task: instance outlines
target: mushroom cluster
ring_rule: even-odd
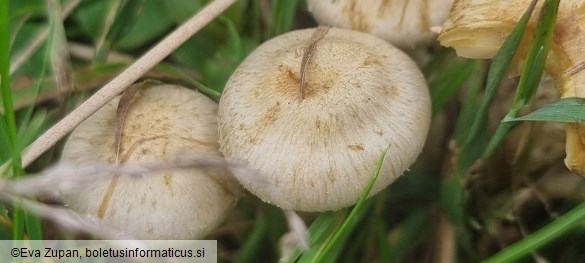
[[[531,2],[530,0],[493,1],[488,0],[477,0],[473,1],[456,1],[446,23],[442,29],[439,38],[440,43],[445,46],[454,48],[458,55],[471,58],[489,58],[493,57]],[[585,62],[585,47],[583,43],[585,39],[585,2],[580,0],[565,0],[560,2],[557,18],[557,23],[545,69],[555,81],[561,98],[572,97],[585,97],[585,90],[582,85],[585,81],[585,72],[582,67]],[[585,176],[585,125],[578,123],[567,124],[566,141],[566,152],[565,165],[574,173]],[[526,37],[532,35],[536,26],[536,16],[532,16],[525,32],[525,38],[519,48],[518,54],[513,62],[516,73],[527,52],[529,42]],[[538,3],[535,12],[539,11],[542,6],[542,1]]]
[[[371,194],[381,191],[405,171],[421,152],[430,123],[430,97],[425,79],[413,61],[401,51],[383,40],[369,34],[331,27],[328,31],[312,29],[296,30],[277,37],[264,43],[245,59],[229,79],[220,101],[218,122],[221,151],[228,160],[244,162],[259,171],[260,175],[271,184],[267,187],[243,182],[245,188],[265,201],[289,210],[312,211],[336,210],[354,204],[373,175],[376,163],[382,152],[387,151],[381,172]]]
[[[86,187],[64,194],[67,205],[77,212],[96,216],[125,233],[143,239],[179,239],[202,238],[222,222],[227,213],[235,206],[241,191],[239,184],[225,171],[217,169],[181,169],[179,170],[167,170],[158,174],[136,178],[124,176],[109,176],[91,181]],[[205,96],[195,91],[182,87],[170,85],[159,85],[140,89],[134,98],[126,115],[120,140],[120,164],[142,163],[169,159],[181,154],[220,156],[217,135],[217,104]],[[116,114],[119,98],[116,98],[85,121],[72,133],[65,145],[62,155],[62,161],[81,164],[94,163],[116,163],[115,136]]]
[[[447,17],[453,0],[358,0],[308,0],[309,10],[320,24],[356,30],[369,33],[384,39],[398,47],[406,50],[429,45],[436,40],[437,33],[433,32],[432,28],[441,26]]]

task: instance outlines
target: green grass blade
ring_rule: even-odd
[[[26,230],[28,235],[28,239],[33,240],[41,240],[43,239],[42,230],[42,226],[39,217],[26,211],[24,211],[24,218],[26,225]]]
[[[247,235],[243,246],[239,251],[238,256],[238,262],[254,262],[258,256],[258,252],[262,250],[262,246],[265,239],[268,227],[267,216],[262,211],[258,211],[257,215],[253,218],[255,219],[254,226],[250,234]]]
[[[461,145],[461,152],[456,164],[459,169],[454,176],[460,179],[464,177],[468,168],[472,166],[475,161],[481,156],[488,140],[488,128],[481,130],[473,135],[475,138],[473,143],[466,144],[466,140],[470,135],[470,128],[474,122],[478,120],[478,110],[482,102],[481,89],[484,85],[484,80],[485,76],[484,72],[484,68],[481,62],[477,61],[478,62],[475,66],[475,72],[467,83],[468,87],[465,91],[464,101],[457,119],[455,130],[455,140],[460,147]]]
[[[26,124],[26,126],[22,126],[19,132],[19,138],[20,138],[18,142],[17,149],[23,149],[35,140],[42,132],[46,128],[47,122],[47,111],[43,109],[34,112],[30,119]]]
[[[570,98],[565,98],[557,100],[542,107],[532,112],[520,117],[505,119],[504,122],[532,121],[555,122],[560,122],[569,123],[576,122],[585,122],[585,111],[583,110],[585,107],[585,98],[572,97]]]
[[[584,202],[539,230],[527,236],[496,254],[483,261],[485,263],[518,262],[519,259],[530,254],[540,247],[552,241],[575,227],[580,226],[585,220],[585,202]]]
[[[462,85],[470,76],[473,72],[474,66],[477,62],[469,59],[453,58],[447,64],[442,66],[438,73],[438,77],[430,80],[429,82],[429,86],[432,104],[432,114],[435,115],[454,97]]]
[[[201,71],[206,85],[218,91],[222,91],[228,79],[233,72],[252,49],[249,46],[249,42],[243,39],[234,21],[225,15],[217,17],[217,21],[223,24],[224,32],[227,37],[226,39],[216,51],[212,60],[208,61]]]
[[[429,222],[429,208],[423,208],[411,212],[407,218],[403,220],[400,229],[399,237],[398,241],[391,246],[389,252],[389,259],[381,262],[400,262],[402,258],[416,246],[424,238]],[[388,237],[384,236],[382,237],[386,238]]]
[[[11,151],[12,153],[10,141],[8,133],[8,128],[3,115],[0,115],[0,150],[0,163],[3,163],[7,161],[11,158]],[[0,177],[2,177],[2,173],[0,173]]]
[[[438,61],[434,60],[428,63],[434,64],[435,71],[425,76],[428,78],[430,94],[431,92],[432,110],[433,116],[443,109],[455,96],[463,84],[473,73],[474,68],[473,66],[478,61],[456,57],[452,51],[439,63]]]
[[[347,237],[355,227],[357,222],[358,216],[366,211],[365,206],[367,198],[377,179],[380,173],[386,152],[384,150],[379,159],[374,174],[363,192],[359,198],[356,204],[341,225],[327,239],[324,244],[321,245],[314,255],[305,260],[306,259],[301,258],[300,262],[326,262],[324,261],[334,262],[338,255],[335,251],[339,252],[342,248],[343,244],[347,241]]]
[[[17,139],[17,129],[13,105],[12,94],[10,86],[10,75],[9,73],[10,63],[9,59],[10,53],[9,41],[0,41],[0,85],[2,100],[4,107],[4,114],[3,119],[6,125],[1,126],[7,130],[3,133],[8,135],[9,148],[12,159],[12,168],[13,176],[17,177],[22,174],[22,170],[20,156],[20,152],[16,151]],[[9,40],[9,4],[7,0],[0,0],[0,39]],[[13,211],[13,239],[23,239],[25,225],[24,212],[19,207],[15,205]]]
[[[21,164],[21,153],[18,147],[20,141],[17,135],[18,132],[10,82],[10,52],[9,41],[0,41],[0,82],[2,98],[2,102],[4,107],[4,113],[3,120],[5,124],[0,127],[7,129],[2,134],[7,135],[10,147],[12,162],[12,173],[14,177],[18,177],[24,174]],[[24,239],[25,227],[29,235],[29,239],[42,239],[41,225],[39,220],[36,216],[29,215],[18,206],[14,204],[13,211],[13,239]],[[0,39],[9,39],[9,24],[8,15],[9,3],[4,0],[0,1]]]
[[[540,82],[541,76],[543,72],[548,52],[550,48],[555,27],[559,0],[546,0],[541,10],[537,26],[534,35],[533,41],[531,45],[521,74],[520,79],[514,100],[511,108],[503,121],[517,117],[521,109],[528,105],[532,100]],[[504,122],[499,125],[483,154],[483,158],[488,158],[496,149],[507,133],[515,124],[514,122]]]
[[[380,262],[396,262],[391,258],[395,255],[391,254],[391,249],[388,238],[388,233],[389,231],[385,223],[385,219],[382,217],[376,217],[373,221],[373,226],[375,230],[375,240],[377,244],[379,253]]]
[[[21,138],[20,142],[18,143],[17,148],[20,151],[29,144],[28,143],[34,140],[33,136],[37,134],[38,130],[42,124],[30,130],[30,124],[35,108],[35,106],[41,93],[47,70],[51,58],[50,57],[51,51],[57,43],[56,37],[57,27],[62,26],[61,21],[57,21],[61,18],[56,14],[55,10],[48,10],[49,22],[49,32],[44,50],[43,58],[39,79],[32,90],[34,98],[25,111],[24,116],[20,120],[19,138]],[[60,27],[61,33],[64,33],[64,29]],[[24,141],[22,138],[28,138]]]
[[[489,68],[485,91],[482,101],[477,112],[475,120],[471,126],[471,128],[462,148],[476,147],[472,145],[476,140],[481,132],[487,129],[488,112],[491,105],[496,94],[497,89],[505,75],[509,65],[517,51],[526,27],[537,2],[536,0],[533,0],[518,22],[504,42],[491,63]]]
[[[270,27],[270,37],[276,36],[289,31],[292,27],[298,4],[299,0],[272,0],[272,17]]]
[[[424,64],[425,65],[421,67],[421,70],[424,76],[428,79],[430,79],[441,66],[449,57],[453,52],[453,51],[454,50],[443,47],[440,48],[440,49],[435,52],[428,62]]]
[[[13,105],[12,94],[10,86],[10,76],[9,72],[10,64],[10,52],[9,41],[4,41],[9,39],[9,2],[6,0],[2,0],[0,3],[0,39],[4,39],[0,43],[0,85],[2,100],[4,108],[4,117],[7,129],[6,133],[8,136],[12,151],[14,151],[16,143],[16,136],[17,132],[15,116]],[[16,155],[14,152],[12,155]]]
[[[161,63],[154,68],[173,74],[177,76],[195,86],[199,91],[207,96],[218,103],[222,93],[214,89],[208,87],[180,69],[169,64]]]
[[[312,223],[309,228],[310,238],[310,244],[322,244],[338,227],[342,223],[348,209],[343,209],[338,211],[332,212],[325,212],[320,214]],[[307,258],[309,254],[315,254],[316,247],[311,247],[311,249],[307,251],[302,252],[298,250],[292,254],[288,261],[289,262],[298,262],[301,257]]]
[[[130,1],[111,1],[109,5],[108,14],[109,15],[113,16],[113,21],[109,21],[106,19],[102,28],[102,33],[99,38],[97,44],[95,58],[95,62],[101,63],[105,62],[108,53],[112,45],[129,31],[136,21],[137,18],[143,5],[143,0],[132,0]]]

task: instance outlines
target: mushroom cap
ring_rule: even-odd
[[[430,122],[430,99],[425,79],[413,61],[401,51],[384,41],[371,35],[345,29],[331,28],[317,44],[306,69],[305,99],[299,99],[299,86],[301,58],[298,53],[312,36],[316,29],[293,31],[268,41],[260,46],[245,59],[229,79],[220,101],[218,122],[221,150],[227,159],[243,161],[259,171],[270,186],[241,182],[247,189],[265,201],[286,209],[306,211],[336,210],[354,204],[374,174],[376,164],[382,152],[387,149],[382,171],[371,193],[378,193],[403,173],[421,152]]]
[[[525,10],[530,4],[530,0],[515,0],[496,2],[489,0],[476,0],[474,1],[456,1],[447,19],[442,28],[438,38],[442,46],[454,48],[458,55],[463,57],[479,59],[483,59],[492,58],[497,52],[504,41],[523,14]],[[527,30],[531,31],[530,26]]]
[[[437,35],[431,28],[441,26],[446,19],[453,0],[370,0],[308,0],[309,10],[320,24],[352,29],[373,34],[403,49],[410,49],[431,44],[436,39]]]
[[[64,194],[65,202],[75,211],[96,216],[125,233],[143,239],[184,239],[201,238],[210,232],[221,223],[226,215],[235,205],[241,192],[241,186],[223,169],[180,169],[167,171],[138,178],[126,176],[115,177],[111,176],[91,181],[86,187]],[[126,116],[121,145],[121,163],[141,163],[165,160],[181,154],[220,156],[217,132],[217,104],[205,96],[197,92],[180,86],[164,85],[141,89],[135,98]],[[118,96],[81,124],[71,135],[65,145],[62,155],[62,161],[79,164],[115,163],[114,134]]]

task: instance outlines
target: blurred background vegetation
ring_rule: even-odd
[[[349,220],[345,220],[352,208],[319,214],[303,213],[303,217],[310,227],[314,246],[329,244],[328,255],[300,257],[299,261],[358,262],[477,262],[528,236],[580,204],[585,197],[585,185],[580,178],[570,174],[564,167],[564,135],[549,123],[524,123],[513,128],[493,155],[476,169],[475,162],[487,144],[491,134],[510,107],[518,79],[503,79],[494,103],[484,117],[489,121],[471,140],[476,147],[464,148],[481,103],[483,91],[490,82],[486,73],[491,70],[489,61],[463,60],[438,44],[423,51],[427,58],[419,63],[428,80],[433,102],[433,124],[425,150],[415,165],[387,189],[362,203]],[[7,149],[22,149],[107,82],[209,1],[193,0],[61,0],[9,0],[9,38],[0,40],[10,44],[10,72],[13,105],[16,111],[17,141],[12,147],[5,127],[0,127],[0,160],[4,163],[12,157]],[[179,84],[199,90],[217,101],[229,76],[246,56],[265,40],[294,29],[316,26],[303,0],[240,0],[224,13],[183,45],[143,78]],[[220,262],[277,262],[281,256],[280,238],[288,231],[285,218],[279,209],[261,202],[248,193],[225,223],[208,238],[218,240]],[[578,219],[558,238],[547,237],[540,249],[523,248],[521,262],[585,262],[585,228]],[[58,230],[51,224],[15,210],[8,204],[0,207],[0,238],[60,239],[77,237]],[[59,144],[28,168],[24,174],[41,171],[59,158]],[[537,107],[557,99],[543,86],[535,93]],[[317,249],[304,254],[320,253]],[[345,225],[340,233],[339,227],[344,221]],[[60,200],[41,200],[48,203]]]

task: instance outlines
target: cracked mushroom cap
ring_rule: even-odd
[[[159,174],[146,175],[139,178],[127,176],[110,176],[93,181],[86,187],[64,194],[67,205],[79,213],[93,215],[125,233],[141,239],[185,239],[202,238],[222,222],[227,213],[235,206],[241,191],[239,184],[223,169],[180,169],[164,171]],[[146,163],[166,160],[181,154],[221,156],[218,151],[216,118],[217,104],[205,96],[195,91],[180,86],[165,85],[139,89],[127,114],[121,137],[121,163]],[[115,163],[114,136],[117,104],[120,98],[116,98],[85,121],[72,133],[65,145],[61,161],[80,164]]]
[[[437,35],[431,28],[441,26],[446,19],[453,0],[335,0],[308,0],[309,10],[320,24],[351,29],[364,32],[370,33],[388,41],[394,45],[403,49],[412,49],[416,47],[429,45],[436,40]]]
[[[355,204],[374,173],[376,164],[382,152],[387,149],[382,171],[371,193],[378,193],[401,175],[415,160],[421,151],[429,126],[431,116],[429,95],[425,79],[413,61],[401,51],[384,41],[371,35],[343,29],[331,28],[316,45],[306,68],[305,99],[299,97],[301,52],[313,35],[316,29],[298,30],[282,35],[263,44],[245,59],[229,79],[220,102],[218,123],[221,149],[227,159],[243,161],[259,171],[270,185],[243,183],[248,190],[265,201],[286,209],[309,211],[335,210]]]

